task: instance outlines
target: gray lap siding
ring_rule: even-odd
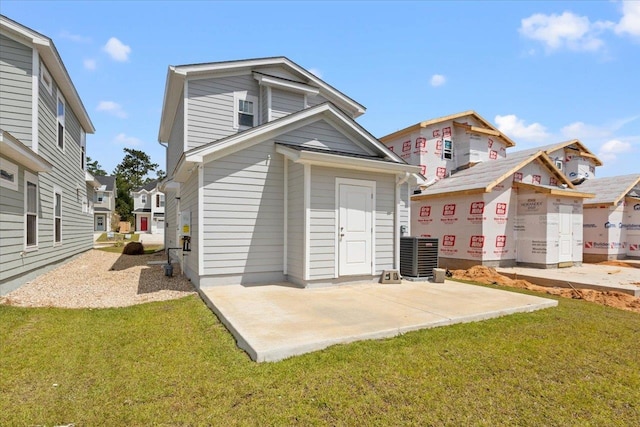
[[[0,35],[0,128],[8,131],[27,146],[31,146],[32,138],[32,78],[33,58],[32,49],[5,36]]]
[[[271,273],[283,271],[284,229],[284,198],[283,194],[284,172],[282,156],[276,153],[273,142],[269,141],[227,156],[219,160],[204,165],[203,214],[203,248],[202,261],[205,275],[240,275],[248,273]]]

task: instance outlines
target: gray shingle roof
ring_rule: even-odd
[[[100,184],[104,185],[106,191],[114,191],[116,178],[115,176],[95,176],[95,177]]]
[[[150,181],[142,186],[137,188],[132,191],[137,192],[144,190],[149,191],[149,192],[156,188],[157,185],[159,180],[157,179],[153,179],[155,180]]]
[[[585,205],[602,204],[615,204],[628,194],[634,191],[640,197],[640,174],[632,174],[628,175],[590,179],[584,181],[581,185],[577,186],[578,190],[595,194],[595,198],[585,201]]]

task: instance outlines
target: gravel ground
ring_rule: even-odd
[[[195,293],[193,286],[187,278],[182,276],[178,265],[174,264],[173,277],[165,277],[162,265],[147,265],[148,260],[161,261],[167,259],[164,253],[149,255],[124,255],[96,250],[90,250],[79,257],[60,266],[0,298],[0,304],[29,307],[96,308],[119,307],[129,306],[148,302],[174,299]]]

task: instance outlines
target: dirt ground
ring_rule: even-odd
[[[540,286],[524,280],[518,280],[507,277],[500,274],[493,268],[482,266],[475,266],[467,270],[453,270],[452,273],[455,279],[474,281],[481,283],[520,288],[553,295],[576,299],[582,299],[604,305],[640,313],[640,298],[628,294],[612,291],[603,292],[589,289],[579,289],[548,287]],[[606,265],[612,265],[610,260]]]

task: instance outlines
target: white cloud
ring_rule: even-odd
[[[591,22],[588,17],[575,15],[571,12],[565,11],[561,15],[553,14],[549,15],[541,14],[535,14],[521,20],[521,25],[518,31],[525,37],[542,42],[549,51],[565,48],[576,51],[596,51],[600,49],[604,46],[604,41],[598,37],[601,32],[606,29],[612,28],[615,24],[609,21],[601,21]]]
[[[508,136],[517,140],[520,139],[528,141],[534,141],[540,143],[545,143],[542,141],[550,136],[545,127],[539,123],[534,123],[527,125],[523,119],[520,119],[514,114],[502,116],[496,114],[495,121],[499,130]]]
[[[616,139],[612,139],[604,143],[600,148],[598,153],[598,157],[604,162],[611,161],[615,160],[619,154],[630,152],[632,148],[631,144],[627,142]]]
[[[111,101],[100,101],[96,109],[99,111],[106,112],[120,118],[127,118],[127,113],[123,109],[121,105],[115,102]]]
[[[564,126],[561,130],[562,135],[568,139],[584,139],[601,138],[605,138],[611,135],[611,130],[604,127],[595,126],[586,124],[583,122],[575,122],[568,125]]]
[[[88,37],[71,33],[69,31],[63,30],[60,34],[60,38],[66,39],[78,43],[90,43],[92,38]]]
[[[319,69],[315,68],[311,68],[307,70],[312,74],[321,79],[322,77],[322,73]]]
[[[431,77],[430,82],[431,86],[436,87],[440,86],[446,83],[446,77],[443,75],[439,74],[435,74]]]
[[[620,21],[615,27],[615,32],[618,34],[628,34],[636,37],[640,37],[640,1],[633,1],[627,0],[622,2],[622,9],[623,15]]]
[[[123,62],[128,60],[129,55],[131,52],[130,46],[124,44],[118,39],[112,36],[107,42],[104,47],[104,51],[108,53],[115,61]]]
[[[97,68],[97,61],[94,59],[86,59],[82,61],[85,69],[93,71],[94,70]]]
[[[143,141],[135,137],[129,136],[123,133],[119,133],[114,139],[114,142],[119,145],[132,146],[138,146],[142,145]]]

